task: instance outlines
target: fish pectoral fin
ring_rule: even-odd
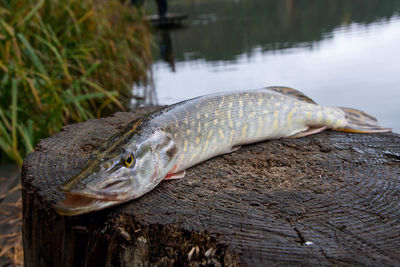
[[[179,179],[183,178],[186,174],[186,170],[181,171],[176,173],[167,174],[167,176],[162,180],[172,180]]]
[[[309,127],[309,128],[305,130],[295,134],[291,136],[288,137],[290,138],[298,138],[314,134],[321,132],[327,129],[327,127],[325,126],[321,127]]]
[[[235,146],[231,147],[231,150],[226,153],[231,153],[236,151],[240,149],[242,147],[240,146]]]

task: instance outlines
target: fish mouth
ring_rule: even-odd
[[[86,195],[68,192],[67,191],[65,199],[58,202],[55,207],[56,211],[61,215],[72,216],[99,210],[119,204],[125,201],[120,200],[114,200],[106,198],[97,198]]]

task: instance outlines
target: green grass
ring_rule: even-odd
[[[98,117],[116,110],[124,110],[131,97],[131,87],[133,83],[146,83],[147,72],[151,59],[150,49],[152,42],[148,27],[143,18],[136,9],[120,1],[83,0],[0,0],[0,158],[2,162],[11,160],[21,164],[23,159],[33,148],[40,138],[46,137],[60,130],[63,125],[74,122],[83,121],[93,117]]]

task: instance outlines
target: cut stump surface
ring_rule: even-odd
[[[246,146],[235,152],[211,159],[187,170],[186,177],[180,180],[162,182],[158,187],[139,199],[101,211],[74,217],[59,216],[54,209],[55,203],[64,197],[55,187],[84,168],[92,150],[131,120],[150,112],[150,108],[128,113],[116,113],[111,117],[65,126],[61,132],[40,142],[34,151],[24,161],[22,177],[23,195],[23,240],[26,266],[139,266],[205,265],[214,266],[260,266],[268,264],[282,264],[399,265],[400,258],[400,135],[392,133],[378,134],[351,134],[328,131],[299,139],[286,139],[262,142]]]

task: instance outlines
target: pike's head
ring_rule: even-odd
[[[93,152],[92,156],[86,168],[60,186],[59,190],[66,193],[66,199],[56,204],[56,209],[59,214],[66,215],[76,215],[102,209],[122,203],[139,197],[151,190],[162,180],[175,163],[178,151],[175,143],[170,134],[159,130],[147,133],[135,132],[129,135],[129,131],[124,130],[120,133],[112,137],[97,150]]]

